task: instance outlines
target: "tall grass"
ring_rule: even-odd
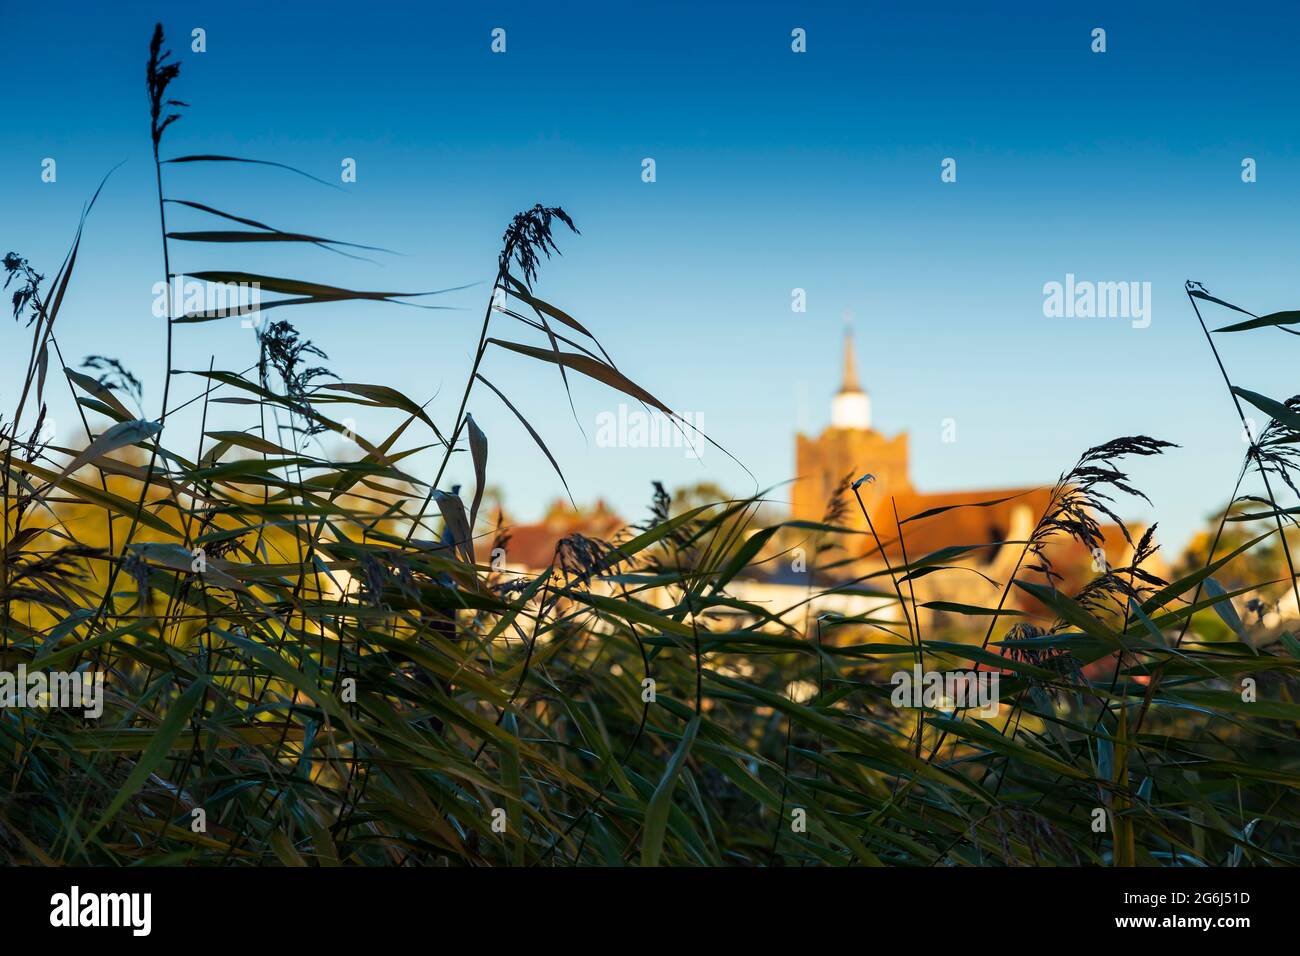
[[[1268,414],[1203,559],[1166,582],[1148,569],[1152,536],[1133,542],[1133,560],[1068,593],[1051,565],[1049,543],[1070,539],[1093,548],[1118,496],[1135,495],[1124,462],[1165,453],[1169,443],[1134,435],[1089,448],[1062,477],[992,607],[957,606],[958,628],[922,633],[913,584],[976,549],[970,541],[891,563],[871,524],[880,560],[835,590],[873,595],[882,609],[853,618],[745,603],[732,584],[808,541],[823,573],[839,563],[827,546],[848,538],[846,500],[831,501],[823,523],[759,523],[761,496],[676,509],[660,488],[643,523],[610,542],[569,535],[540,573],[518,575],[476,562],[475,540],[494,534],[481,511],[491,445],[470,410],[504,401],[557,473],[562,469],[527,419],[528,401],[482,376],[483,356],[504,349],[558,367],[558,388],[583,375],[670,415],[672,410],[624,375],[582,322],[540,297],[545,261],[578,233],[562,208],[535,205],[508,224],[455,419],[436,423],[417,401],[388,386],[339,380],[292,324],[264,313],[323,302],[406,301],[409,293],[363,291],[231,269],[194,273],[201,281],[261,283],[257,361],[245,370],[175,367],[188,323],[238,320],[204,312],[166,316],[167,382],[156,417],[145,417],[134,376],[104,356],[82,371],[67,366],[55,326],[80,253],[81,227],[51,280],[16,252],[3,259],[17,333],[30,332],[28,369],[2,426],[4,528],[0,567],[0,668],[103,673],[107,704],[99,720],[60,708],[0,707],[0,861],[29,864],[414,865],[1274,865],[1300,861],[1297,815],[1300,640],[1236,606],[1296,591],[1288,533],[1297,513],[1274,494],[1292,490],[1300,399],[1278,402],[1234,384],[1219,363],[1232,399]],[[180,75],[157,30],[150,49],[148,83],[163,271],[170,277],[170,243],[292,242],[345,253],[348,243],[274,229],[251,217],[166,192],[170,164],[278,163],[210,154],[165,158],[166,131],[183,107],[168,90]],[[893,707],[890,675],[918,663],[930,670],[977,668],[1001,674],[1001,710],[992,720],[955,706]],[[354,436],[360,460],[330,460],[312,437],[343,432],[355,407],[390,409],[403,419],[390,435]],[[41,440],[47,392],[61,377],[77,402],[85,443],[68,449]],[[470,503],[440,483],[453,454],[469,455],[476,481]],[[1300,313],[1283,311],[1204,333],[1290,332]],[[1282,555],[1273,577],[1222,587],[1255,553]],[[211,402],[247,411],[244,430],[207,428]],[[166,218],[176,204],[215,220],[204,231],[175,231]],[[202,409],[200,434],[175,434],[173,412],[192,403]],[[427,484],[402,463],[431,446],[440,464]],[[1189,283],[1191,305],[1242,310]],[[897,536],[924,515],[894,517]],[[1254,474],[1264,494],[1240,493]],[[1224,537],[1230,522],[1252,531]]]

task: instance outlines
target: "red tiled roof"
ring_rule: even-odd
[[[553,505],[545,519],[539,522],[523,524],[511,522],[507,517],[500,525],[501,531],[479,535],[475,542],[476,559],[483,564],[490,563],[493,549],[501,533],[509,535],[505,547],[505,561],[508,565],[539,569],[551,564],[557,544],[566,536],[577,533],[586,537],[611,542],[626,525],[622,518],[607,509],[603,502],[599,502],[591,511],[576,512],[561,504]]]

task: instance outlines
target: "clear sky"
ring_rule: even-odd
[[[358,288],[417,291],[480,283],[434,300],[453,312],[354,304],[284,310],[347,381],[392,384],[450,423],[472,352],[502,230],[513,213],[536,202],[564,206],[582,230],[542,272],[537,292],[589,325],[629,376],[686,414],[768,485],[792,478],[794,431],[823,428],[836,382],[844,310],[855,314],[859,370],[882,430],[911,432],[914,483],[924,491],[1049,483],[1090,444],[1143,432],[1183,446],[1133,472],[1155,504],[1123,511],[1161,524],[1165,545],[1177,548],[1230,491],[1243,450],[1239,425],[1181,287],[1188,277],[1258,313],[1298,307],[1297,8],[1292,4],[1106,3],[746,4],[62,3],[4,5],[6,115],[0,161],[0,243],[53,274],[70,239],[82,204],[109,168],[121,162],[91,217],[58,334],[68,356],[116,355],[146,382],[146,409],[156,416],[163,364],[161,323],[150,310],[161,267],[143,71],[151,28],[161,18],[183,67],[173,93],[191,105],[165,137],[163,154],[227,153],[288,163],[337,183],[342,159],[356,160],[357,181],[331,190],[275,169],[216,165],[168,168],[166,193],[297,230],[398,250],[367,264],[311,248],[173,246],[179,271],[234,267]],[[576,423],[553,370],[505,353],[489,355],[484,371],[527,413],[561,462],[580,503],[603,496],[630,519],[640,517],[654,477],[670,486],[708,479],[743,494],[753,481],[719,452],[599,447],[595,421],[623,399],[591,382],[575,382]],[[534,518],[562,488],[511,414],[485,392],[470,407],[491,441],[490,477],[519,517]],[[1082,280],[1151,282],[1151,321],[1044,317],[1043,286],[1070,273]],[[1225,360],[1240,384],[1281,399],[1296,391],[1291,337],[1271,331],[1221,337]],[[255,361],[254,335],[233,321],[179,329],[176,366],[242,369]],[[26,332],[0,324],[0,407],[12,410],[12,377],[26,360]],[[61,439],[72,439],[70,410],[54,402]],[[1258,182],[1242,183],[1242,158],[1257,160]],[[940,182],[941,161],[957,159],[957,182]],[[490,52],[494,27],[506,29],[506,54]],[[791,52],[793,28],[807,30],[807,53]],[[194,27],[206,29],[207,52],[189,50]],[[43,158],[57,160],[57,182],[41,182]],[[791,312],[793,288],[806,289],[807,312]],[[1106,53],[1090,51],[1095,26],[1106,29]],[[657,182],[642,182],[643,158],[655,159]],[[186,398],[200,383],[181,378],[173,393]],[[362,419],[371,436],[393,419]],[[473,484],[466,464],[450,478]],[[941,440],[950,417],[958,440]]]

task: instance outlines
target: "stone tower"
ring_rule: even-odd
[[[887,507],[890,495],[900,496],[912,493],[909,471],[907,434],[900,433],[890,438],[872,428],[870,399],[859,383],[851,328],[846,328],[844,337],[843,374],[840,390],[832,397],[831,424],[818,436],[796,435],[796,480],[792,497],[792,515],[795,520],[820,521],[839,481],[847,475],[852,481],[867,472],[875,476],[875,481],[861,486],[858,490],[873,518],[882,501]],[[847,500],[850,507],[843,521],[846,526],[865,529],[866,524],[851,494]]]

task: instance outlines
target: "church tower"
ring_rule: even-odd
[[[796,480],[792,493],[792,517],[796,520],[820,522],[830,500],[842,478],[856,479],[866,473],[873,474],[875,480],[859,489],[867,508],[872,511],[891,496],[912,494],[909,472],[908,437],[904,432],[888,438],[872,427],[870,398],[859,382],[852,330],[847,326],[844,335],[841,384],[831,401],[830,425],[818,436],[796,435]],[[842,522],[851,527],[866,527],[856,503],[849,495],[849,510]]]

